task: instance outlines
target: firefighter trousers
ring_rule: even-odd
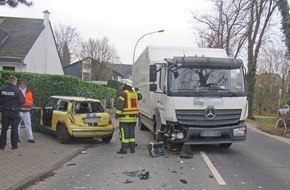
[[[121,143],[121,147],[122,149],[135,148],[135,130],[136,122],[120,122],[119,125],[120,137]]]

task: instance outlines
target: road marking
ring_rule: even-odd
[[[200,152],[200,153],[207,165],[210,170],[217,181],[219,185],[226,185],[225,181],[223,179],[217,170],[212,163],[208,157],[205,152],[201,151]]]

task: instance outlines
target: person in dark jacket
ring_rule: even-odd
[[[8,85],[0,90],[0,102],[2,105],[2,118],[1,123],[2,127],[1,132],[0,149],[4,151],[7,141],[7,131],[10,125],[11,125],[11,139],[12,149],[17,149],[18,147],[18,126],[21,120],[20,113],[20,107],[25,103],[25,99],[22,93],[18,87],[16,86],[17,82],[17,78],[14,76],[10,76],[8,80]]]

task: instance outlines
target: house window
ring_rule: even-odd
[[[10,70],[15,71],[15,67],[3,66],[3,70]]]

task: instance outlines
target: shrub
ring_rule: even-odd
[[[7,85],[7,79],[12,75],[16,76],[20,80],[22,79],[28,82],[28,88],[33,92],[34,96],[34,105],[39,106],[43,105],[49,97],[53,95],[74,96],[79,96],[98,99],[105,99],[109,100],[111,98],[116,96],[116,92],[114,89],[97,84],[81,80],[78,78],[72,76],[64,75],[40,74],[23,72],[7,71],[0,71],[0,75],[1,77],[0,82],[0,86],[4,86]]]

